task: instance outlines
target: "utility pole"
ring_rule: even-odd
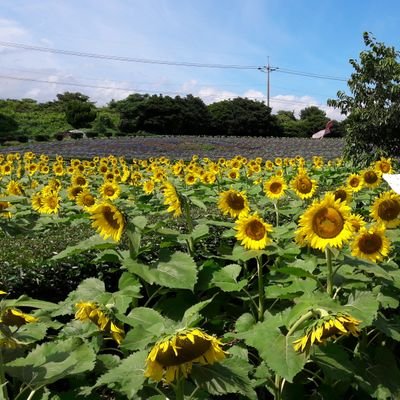
[[[278,67],[271,67],[270,64],[269,59],[269,55],[268,57],[268,62],[266,66],[260,67],[257,69],[259,70],[267,73],[267,106],[270,107],[270,73],[278,69]]]

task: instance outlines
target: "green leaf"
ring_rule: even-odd
[[[222,362],[211,365],[193,365],[191,376],[196,385],[206,390],[212,395],[220,395],[232,393],[239,393],[247,397],[247,399],[256,400],[257,396],[252,387],[250,379],[248,377],[250,366],[247,362],[240,358],[236,357],[231,357],[226,359]]]
[[[255,324],[256,323],[255,319],[253,315],[249,313],[244,313],[236,320],[235,327],[236,332],[240,333],[245,332],[246,332],[252,328]]]
[[[185,312],[183,316],[182,321],[181,323],[182,327],[192,327],[200,321],[203,317],[199,314],[201,310],[202,310],[213,301],[214,296],[213,298],[200,302],[188,308]]]
[[[391,317],[390,319],[385,318],[383,314],[379,314],[377,318],[374,322],[374,326],[375,326],[382,332],[388,336],[399,342],[400,340],[400,317],[396,315]]]
[[[294,336],[288,337],[282,334],[279,328],[282,323],[282,318],[279,314],[275,316],[265,316],[265,321],[258,323],[250,330],[246,332],[237,333],[238,337],[244,339],[246,344],[257,349],[261,357],[272,370],[281,377],[285,379],[289,382],[292,382],[297,373],[301,371],[307,360],[305,355],[295,352],[293,346]]]
[[[209,228],[207,225],[203,224],[198,224],[200,225],[196,225],[191,233],[191,235],[194,241],[196,241],[201,238],[205,236],[209,233]]]
[[[88,278],[81,282],[77,289],[73,293],[72,291],[68,297],[74,301],[94,301],[105,293],[105,286],[104,282],[99,279],[95,278]]]
[[[205,205],[203,201],[196,197],[190,197],[190,202],[196,206],[204,210],[207,210],[207,206]]]
[[[193,259],[188,254],[181,252],[176,252],[172,254],[161,251],[159,261],[157,265],[153,266],[148,265],[137,262],[129,258],[125,258],[123,261],[123,265],[131,272],[139,276],[147,282],[151,284],[155,283],[159,285],[171,288],[188,289],[193,291],[197,278],[197,267]]]
[[[376,317],[379,306],[379,302],[376,296],[370,292],[364,291],[357,291],[351,295],[348,302],[344,307],[349,314],[354,317],[361,321],[360,327],[365,327],[371,325],[373,321]]]
[[[312,358],[323,370],[326,381],[327,384],[336,382],[337,380],[344,381],[348,381],[352,380],[354,373],[354,366],[350,361],[348,352],[341,346],[334,343],[327,343],[323,346],[315,346]]]
[[[62,341],[57,341],[46,343],[36,347],[24,358],[19,358],[11,362],[6,365],[6,372],[10,375],[28,384],[33,388],[43,385],[47,385],[68,376],[92,370],[95,364],[95,354],[91,346],[78,338],[72,338]]]
[[[136,394],[142,389],[144,383],[147,378],[144,375],[144,368],[147,356],[147,352],[143,351],[139,351],[134,353],[125,359],[123,359],[119,365],[106,373],[99,378],[94,386],[90,388],[86,388],[83,394],[87,395],[93,390],[98,387],[105,386],[125,396],[129,399],[135,399]]]
[[[85,240],[82,240],[79,244],[72,246],[67,247],[67,248],[51,258],[53,260],[57,260],[61,259],[78,254],[90,250],[98,250],[112,248],[116,247],[116,242],[110,239],[102,239],[99,235],[95,235]]]
[[[237,282],[237,279],[241,271],[242,267],[237,264],[230,264],[215,272],[214,271],[212,282],[213,284],[221,289],[226,292],[239,291],[243,289],[247,284],[247,279],[240,280],[242,281]]]

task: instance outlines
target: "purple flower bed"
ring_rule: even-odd
[[[193,154],[214,159],[221,157],[229,158],[239,154],[249,158],[262,157],[266,159],[273,159],[277,157],[294,157],[298,155],[308,159],[315,155],[322,156],[326,159],[341,158],[345,140],[338,138],[310,139],[306,138],[250,137],[182,136],[132,136],[128,137],[100,138],[44,142],[35,142],[13,146],[0,147],[0,153],[33,151],[38,154],[46,154],[50,156],[61,155],[67,158],[91,158],[95,156],[106,156],[111,155],[145,159],[151,157],[166,156],[172,159],[189,159]]]

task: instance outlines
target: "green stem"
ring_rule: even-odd
[[[258,321],[262,322],[264,319],[264,285],[262,268],[262,264],[260,258],[261,257],[256,257],[257,265],[258,285],[259,304],[258,305]]]
[[[177,382],[175,388],[174,386],[175,394],[175,400],[184,400],[184,394],[185,378],[180,378]]]
[[[288,337],[292,335],[301,324],[315,314],[315,312],[316,311],[310,310],[299,318],[291,327],[286,335],[286,337]]]
[[[188,232],[190,236],[187,240],[187,243],[190,256],[194,256],[194,245],[193,238],[191,235],[193,231],[193,223],[190,212],[190,206],[189,201],[185,198],[184,205],[185,217],[187,225]]]
[[[333,293],[333,278],[332,259],[332,254],[331,250],[327,247],[325,250],[325,253],[327,265],[327,287],[326,289],[329,296],[332,297]]]
[[[277,201],[275,201],[273,202],[274,206],[276,219],[276,226],[275,224],[276,228],[279,224],[279,211]]]
[[[7,385],[7,381],[5,375],[4,368],[4,364],[2,355],[2,351],[0,348],[0,400],[7,400],[9,399],[6,385]]]

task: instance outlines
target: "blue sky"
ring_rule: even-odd
[[[363,31],[369,31],[380,41],[400,49],[400,2],[393,0],[369,1],[347,0],[195,0],[0,0],[0,42],[5,42],[87,53],[157,60],[247,66],[265,66],[269,60],[271,66],[280,68],[270,74],[270,103],[274,112],[282,109],[298,111],[310,105],[316,105],[325,110],[330,117],[339,119],[339,112],[326,107],[326,99],[336,97],[336,92],[347,88],[345,81],[313,78],[284,73],[290,70],[348,79],[352,71],[349,58],[358,58],[360,51],[365,49],[362,38]],[[126,62],[48,53],[0,45],[0,98],[18,98],[29,97],[41,101],[51,100],[64,91],[79,91],[86,94],[99,105],[107,104],[111,99],[121,99],[136,91],[158,94],[181,95],[191,94],[202,97],[206,103],[239,96],[266,101],[266,73],[258,70],[195,68]],[[66,85],[62,83],[73,83],[92,87]]]

